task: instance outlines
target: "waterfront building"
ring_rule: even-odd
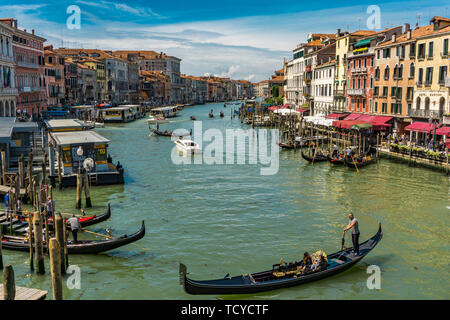
[[[169,77],[160,71],[139,71],[140,83],[140,95],[144,102],[148,103],[152,105],[157,106],[169,103],[170,99],[171,91],[171,81]]]
[[[105,101],[106,97],[106,81],[105,66],[103,61],[90,57],[79,57],[75,59],[80,64],[84,65],[90,68],[91,70],[95,70],[96,74],[96,95],[95,99],[97,102],[101,102]]]
[[[78,81],[77,85],[78,89],[78,103],[83,104],[94,104],[97,100],[98,95],[97,92],[97,74],[96,70],[90,68],[86,65],[82,64],[78,64],[77,71],[77,77]]]
[[[65,81],[64,72],[65,64],[64,57],[53,50],[53,45],[49,45],[44,47],[45,63],[45,82],[47,94],[47,106],[62,106],[65,102]]]
[[[363,37],[376,33],[375,31],[365,30],[358,30],[354,32],[350,33],[347,31],[342,32],[338,28],[336,35],[337,36],[336,43],[336,54],[335,61],[336,59],[335,72],[334,97],[334,107],[333,111],[338,112],[344,112],[347,110],[346,99],[348,85],[347,70],[347,54],[348,54],[350,45],[356,42]]]
[[[450,29],[450,19],[439,17],[433,17],[430,21],[432,29],[431,33],[421,35],[416,38],[416,59],[415,66],[416,72],[414,89],[413,106],[409,113],[412,119],[427,121],[433,119],[437,121],[441,120],[444,114],[450,112],[449,92],[450,84],[449,76],[448,72],[450,64],[449,55]]]
[[[79,75],[77,63],[70,59],[65,59],[64,64],[65,91],[65,104],[72,105],[76,104],[78,102],[79,84],[82,83],[78,78]],[[82,99],[82,97],[79,98]]]
[[[347,75],[348,79],[347,98],[347,111],[361,113],[372,113],[374,109],[373,93],[374,83],[375,59],[386,58],[390,57],[390,49],[386,48],[383,52],[377,50],[377,56],[375,56],[375,50],[376,46],[387,39],[391,39],[393,35],[398,37],[402,32],[402,27],[389,28],[362,38],[358,41],[350,44],[347,59]]]
[[[268,93],[269,97],[273,97],[273,88],[276,87],[278,88],[278,97],[282,97],[284,94],[284,69],[279,69],[281,70],[276,70],[269,81],[269,88]]]
[[[334,94],[335,66],[336,60],[331,60],[331,56],[328,61],[319,61],[317,65],[313,69],[313,77],[312,90],[314,107],[313,109],[315,114],[321,114],[325,115],[330,114],[333,110],[334,98]]]
[[[323,106],[324,100],[319,102],[320,108],[316,111],[314,102],[315,94],[314,90],[315,82],[315,68],[319,65],[329,62],[335,57],[335,49],[336,45],[335,41],[332,37],[328,37],[322,40],[322,47],[312,46],[305,46],[304,53],[304,70],[302,78],[303,78],[303,94],[304,102],[300,107],[310,110],[310,115],[323,114],[328,113],[332,110],[329,108],[324,109]],[[323,78],[317,79],[323,90],[331,91],[330,89],[324,87],[329,85],[329,80],[328,76]],[[325,91],[322,92],[320,92],[322,99]],[[334,66],[329,66],[328,70],[335,67]]]
[[[17,103],[18,91],[16,87],[14,62],[13,45],[13,39],[14,29],[7,25],[0,23],[0,117],[11,117],[15,116]]]
[[[18,28],[18,23],[16,19],[9,18],[7,19],[0,19],[0,22],[8,27],[10,33],[12,30],[12,51],[14,56],[15,68],[8,72],[10,75],[10,83],[15,86],[7,89],[12,93],[18,91],[17,103],[14,108],[21,111],[25,110],[30,115],[36,115],[41,111],[46,110],[47,103],[46,94],[46,88],[44,72],[45,68],[44,49],[44,45],[45,39],[36,35],[33,28],[29,33],[26,29],[22,30]],[[3,52],[5,52],[7,42],[3,42]],[[6,36],[3,41],[7,41]],[[11,103],[9,112],[11,113]],[[11,41],[9,45],[11,48]]]
[[[269,95],[269,80],[264,80],[258,83],[257,92],[256,96],[258,97],[267,98]]]
[[[128,68],[127,75],[128,73],[128,89],[129,101],[133,104],[135,104],[139,102],[139,68],[137,63],[133,62],[128,62],[127,66]]]
[[[393,130],[399,133],[403,133],[406,126],[411,123],[410,115],[413,116],[413,100],[415,88],[414,80],[417,72],[416,50],[417,46],[416,42],[418,37],[433,32],[432,26],[418,27],[412,30],[409,24],[405,24],[402,35],[393,34],[390,38],[374,47],[376,55],[375,60],[374,85],[373,91],[374,103],[373,113],[394,116],[394,125]]]
[[[293,53],[293,59],[285,63],[285,78],[286,80],[284,90],[284,103],[286,103],[293,107],[302,107],[306,108],[311,106],[311,74],[312,70],[310,65],[311,59],[305,62],[305,55],[308,54],[310,55],[327,44],[329,44],[335,40],[336,36],[335,34],[323,34],[309,33],[307,37],[307,43],[301,43],[294,48]]]

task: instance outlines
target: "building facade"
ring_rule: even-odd
[[[13,39],[14,29],[7,25],[0,23],[0,95],[0,117],[6,117],[15,116],[16,112],[16,109],[18,93],[16,86],[15,79],[14,56],[13,51]]]

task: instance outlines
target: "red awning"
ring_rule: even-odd
[[[364,121],[354,120],[336,120],[334,121],[333,121],[332,125],[338,128],[349,129],[351,128],[351,126],[364,123],[368,123]]]
[[[450,127],[445,126],[447,127],[442,127],[436,130],[436,135],[441,135],[445,136],[450,137]]]
[[[302,113],[306,111],[308,111],[308,109],[301,108],[297,108],[296,111],[298,112],[302,112]]]
[[[273,111],[278,110],[276,109],[280,109],[280,107],[274,106],[270,107],[269,106],[268,110]]]
[[[285,104],[281,107],[284,108],[289,108],[290,104]]]
[[[426,133],[430,133],[434,128],[432,124],[425,122],[415,122],[405,127],[405,130],[410,131],[421,132]]]
[[[332,113],[334,114],[330,114],[325,117],[328,119],[340,119],[346,116],[346,114]]]
[[[353,113],[349,115],[343,120],[353,120],[360,119],[358,118],[362,115],[360,114]]]

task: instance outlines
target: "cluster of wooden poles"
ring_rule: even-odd
[[[29,245],[29,265],[31,271],[36,271],[37,274],[45,274],[44,251],[49,254],[53,291],[53,298],[60,301],[63,297],[62,284],[62,274],[65,274],[69,263],[66,242],[66,224],[61,214],[55,214],[52,190],[52,186],[45,185],[45,170],[43,175],[38,188],[36,188],[36,177],[32,178],[29,198],[34,207],[34,211],[23,210],[16,206],[17,202],[15,196],[19,194],[11,191],[9,200],[11,205],[9,209],[11,234],[12,232],[11,223],[13,216],[25,218],[28,224],[28,232],[26,239]],[[9,291],[5,295],[6,300],[14,297],[14,290],[15,286],[7,282],[14,281],[12,268],[5,268],[4,286],[4,290]],[[50,209],[54,227],[54,234],[50,234],[49,225],[49,214],[47,206],[45,205],[47,197],[49,199]],[[0,267],[3,268],[2,246],[0,240]],[[43,240],[45,234],[47,246],[44,247]],[[0,239],[2,239],[1,231],[0,227]],[[23,239],[18,236],[18,240]],[[13,236],[8,236],[13,239]]]

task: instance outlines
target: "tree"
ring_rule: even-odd
[[[279,96],[279,87],[276,85],[272,87],[272,95],[275,99],[276,98]]]

